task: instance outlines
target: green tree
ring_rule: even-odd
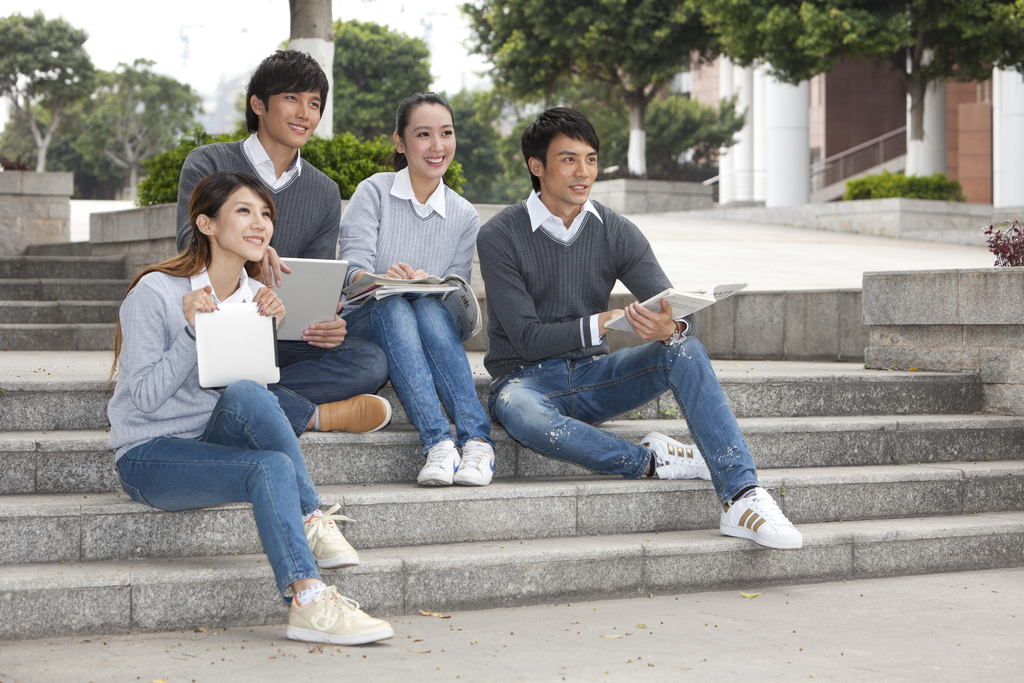
[[[472,203],[500,203],[504,197],[499,188],[504,168],[497,148],[502,137],[494,124],[501,110],[501,98],[492,92],[471,92],[463,91],[448,99],[453,110],[457,142],[456,157],[462,167],[466,180],[463,190],[464,197]]]
[[[829,70],[840,61],[851,58],[887,61],[901,77],[911,98],[911,140],[923,140],[924,96],[928,82],[939,80],[988,80],[992,67],[1024,69],[1024,2],[1020,0],[907,0],[898,3],[887,0],[701,0],[707,24],[720,35],[722,49],[738,64],[747,66],[761,59],[771,65],[773,74],[781,80],[796,83]]]
[[[86,32],[75,28],[63,19],[47,20],[41,12],[27,18],[19,14],[0,19],[0,91],[8,96],[16,113],[25,119],[36,145],[36,172],[46,171],[47,152],[68,104],[89,94],[94,71],[93,66],[83,46],[87,38]],[[46,123],[36,119],[36,106],[47,112]]]
[[[687,67],[693,54],[709,59],[716,51],[716,40],[705,28],[695,0],[479,0],[463,5],[475,35],[471,40],[473,49],[491,61],[494,80],[516,97],[531,98],[540,93],[553,95],[574,76],[615,89],[628,107],[630,135],[629,164],[632,175],[646,175],[645,116],[648,104],[675,74]]]
[[[720,148],[731,146],[737,133],[744,127],[744,116],[736,112],[735,98],[724,100],[718,110],[703,105],[682,95],[672,95],[652,102],[648,111],[648,129],[647,148],[650,175],[662,179],[688,179],[687,168],[679,163],[680,156],[688,153],[690,170],[705,169],[716,163]]]
[[[368,140],[382,134],[390,135],[394,130],[395,112],[401,101],[414,93],[428,90],[431,82],[428,46],[421,39],[409,37],[380,25],[353,21],[335,22],[334,83],[333,99],[334,107],[334,133],[350,132],[363,139]]]
[[[153,62],[138,58],[131,66],[122,63],[114,71],[102,73],[99,78],[99,86],[94,94],[91,110],[87,116],[85,132],[79,140],[78,147],[86,158],[106,157],[127,170],[129,195],[136,199],[137,186],[145,161],[173,147],[176,139],[193,125],[195,114],[201,112],[201,100],[188,86],[172,78],[151,72]]]

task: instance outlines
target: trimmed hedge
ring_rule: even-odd
[[[383,135],[365,142],[359,140],[349,132],[328,139],[312,137],[302,149],[300,156],[338,184],[342,199],[350,199],[359,182],[376,173],[391,170],[384,163],[394,148],[390,138]],[[211,136],[198,124],[182,137],[171,151],[156,156],[146,162],[147,176],[139,185],[137,205],[142,206],[177,202],[178,184],[181,169],[188,154],[196,147],[217,142],[229,142],[247,138],[249,133],[241,132]],[[444,178],[446,183],[460,194],[465,181],[461,166],[453,160]]]
[[[897,197],[962,202],[966,201],[960,183],[956,180],[951,180],[941,173],[936,173],[930,176],[907,176],[901,172],[894,174],[884,171],[879,175],[871,175],[847,182],[843,200],[876,199]]]

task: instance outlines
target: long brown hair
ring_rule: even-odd
[[[136,276],[127,290],[121,303],[145,275],[156,271],[173,277],[190,278],[202,272],[209,266],[212,256],[209,237],[198,228],[197,219],[201,214],[213,219],[217,218],[223,205],[234,192],[244,187],[253,191],[270,208],[271,222],[275,219],[276,212],[272,196],[263,183],[251,175],[228,172],[218,172],[202,178],[193,189],[189,202],[191,234],[189,242],[184,251],[165,261],[146,267]],[[119,310],[115,328],[114,358],[109,378],[113,379],[123,340]],[[260,262],[247,261],[244,267],[250,277],[259,279],[262,271]]]

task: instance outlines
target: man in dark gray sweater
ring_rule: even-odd
[[[264,268],[266,284],[280,284],[280,271],[291,272],[280,263],[279,257],[335,259],[340,230],[341,200],[337,184],[311,165],[302,161],[300,151],[320,122],[321,105],[329,95],[328,80],[319,65],[307,54],[291,50],[275,52],[256,68],[247,87],[246,120],[251,136],[243,141],[206,145],[190,152],[180,173],[177,208],[177,247],[184,250],[191,238],[189,199],[197,181],[214,172],[225,171],[249,174],[260,178],[274,197],[276,212],[273,235]],[[281,368],[281,382],[270,386],[298,435],[308,428],[365,433],[385,426],[392,412],[386,400],[373,394],[388,379],[388,364],[381,348],[365,340],[346,336],[346,322],[338,316],[334,321],[314,325],[304,332],[303,341],[278,341],[278,357]]]
[[[634,477],[709,478],[723,504],[719,531],[774,548],[800,548],[803,538],[758,482],[755,464],[702,345],[693,336],[693,317],[675,320],[666,302],[654,313],[635,303],[623,310],[605,310],[615,281],[620,280],[642,302],[671,286],[645,237],[634,224],[588,198],[597,173],[598,140],[589,120],[570,108],[553,108],[541,114],[523,133],[521,146],[535,192],[525,201],[509,207],[480,228],[478,250],[487,293],[489,347],[484,362],[493,379],[489,404],[492,416],[520,443],[547,456],[570,461],[599,472]],[[654,431],[637,445],[592,426],[643,405],[666,391],[672,391],[703,459],[686,458],[687,447]],[[610,353],[604,337],[608,320],[622,312],[640,338],[654,342]]]

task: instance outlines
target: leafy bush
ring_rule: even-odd
[[[987,242],[989,249],[997,258],[994,266],[1024,266],[1024,234],[1019,225],[1018,221],[1014,220],[1011,225],[1010,221],[1006,221],[1007,228],[996,231],[991,224],[983,234],[988,235]]]
[[[938,200],[962,202],[966,201],[959,182],[948,178],[943,173],[936,173],[930,176],[906,176],[901,172],[894,174],[884,171],[879,175],[872,175],[847,182],[843,200],[879,199],[895,197]]]
[[[343,199],[350,198],[359,182],[376,173],[389,170],[385,163],[393,148],[390,138],[383,135],[363,143],[349,132],[328,139],[312,137],[302,149],[302,159],[314,166],[338,184]],[[249,135],[243,131],[213,136],[208,134],[198,125],[180,139],[173,150],[154,157],[146,163],[148,175],[138,186],[138,206],[177,202],[179,173],[187,156],[194,148],[207,144],[240,140]],[[465,180],[460,164],[453,161],[445,175],[445,180],[451,188],[460,193]]]

